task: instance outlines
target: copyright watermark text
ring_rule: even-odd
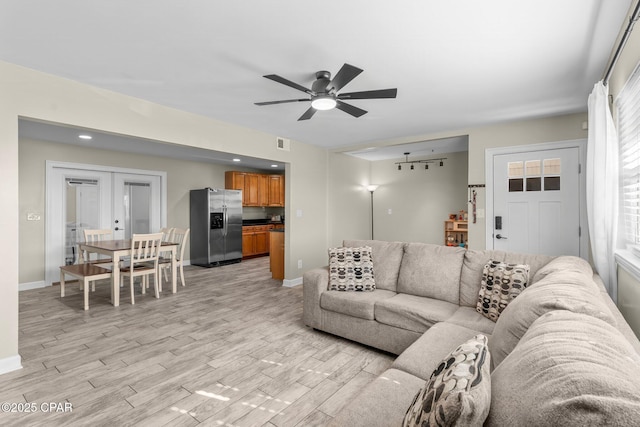
[[[45,402],[41,403],[29,402],[20,402],[16,403],[2,402],[0,405],[0,412],[7,413],[34,413],[38,412],[49,413],[69,413],[73,411],[73,405],[69,402]]]

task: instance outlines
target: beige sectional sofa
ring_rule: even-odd
[[[417,243],[370,241],[343,241],[345,247],[371,247],[376,287],[374,292],[350,292],[328,291],[329,272],[327,267],[311,270],[304,275],[304,323],[311,327],[399,355],[392,366],[369,385],[334,418],[335,426],[399,426],[416,393],[422,388],[442,359],[458,346],[481,332],[489,338],[491,395],[489,413],[485,425],[497,426],[540,425],[640,425],[640,343],[586,261],[575,257],[553,257],[490,251],[479,251]],[[519,296],[509,303],[495,323],[475,310],[484,267],[489,260],[529,265],[529,284]]]

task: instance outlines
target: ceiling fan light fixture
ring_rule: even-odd
[[[314,109],[322,111],[330,110],[336,107],[337,103],[335,99],[331,96],[327,95],[325,96],[318,96],[312,100],[311,105]]]

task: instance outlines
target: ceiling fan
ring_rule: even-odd
[[[273,74],[263,76],[266,78],[309,94],[310,98],[284,100],[254,103],[259,106],[296,102],[311,102],[311,106],[298,120],[308,120],[319,110],[329,110],[333,108],[337,108],[357,118],[367,113],[367,111],[346,103],[342,100],[395,98],[397,94],[397,88],[345,93],[337,93],[364,70],[345,63],[332,79],[329,71],[319,71],[315,73],[316,79],[310,89],[277,75]]]

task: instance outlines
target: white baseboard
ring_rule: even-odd
[[[11,356],[0,360],[0,375],[17,370],[22,369],[21,360],[20,354],[19,355]]]
[[[44,280],[43,281],[39,281],[26,283],[19,284],[19,291],[23,291],[33,289],[42,288],[46,287],[46,284]]]
[[[283,287],[294,287],[302,284],[303,282],[303,278],[301,277],[297,277],[299,278],[291,279],[287,279],[283,280]]]

